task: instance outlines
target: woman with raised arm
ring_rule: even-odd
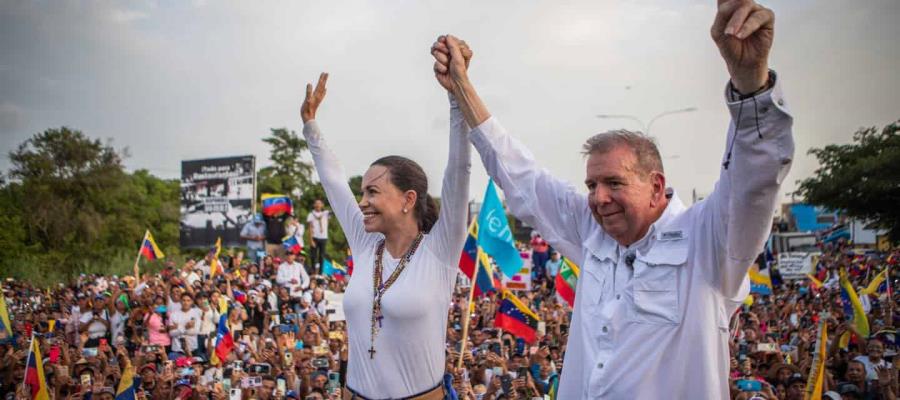
[[[442,377],[444,373],[446,323],[460,255],[465,240],[470,166],[470,150],[466,135],[467,129],[463,116],[451,96],[449,161],[443,178],[441,211],[428,193],[427,177],[418,163],[401,156],[385,156],[374,161],[362,177],[362,199],[357,203],[338,160],[323,138],[315,118],[317,109],[325,97],[328,74],[322,73],[314,90],[308,84],[301,114],[304,125],[303,131],[329,202],[346,236],[354,257],[355,267],[344,296],[344,308],[347,321],[349,353],[346,387],[343,392],[345,399],[443,399]]]

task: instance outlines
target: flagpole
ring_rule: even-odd
[[[27,369],[30,362],[31,357],[33,357],[34,341],[34,332],[32,329],[31,341],[29,349],[28,356],[26,360],[26,372],[24,377],[23,378],[23,386],[27,385]]]
[[[140,244],[136,259],[134,265],[134,270],[135,280],[138,281],[140,280],[139,275],[139,262],[141,254],[141,250],[143,247],[144,242],[146,241],[149,233],[149,230],[145,230],[145,235],[141,241]],[[136,285],[139,282],[135,282]]]
[[[463,325],[463,331],[461,341],[459,358],[457,362],[457,369],[462,368],[463,361],[466,348],[471,311],[475,288],[477,284],[477,277],[480,266],[480,263],[482,250],[479,245],[477,248],[475,267],[473,271],[468,299],[468,300],[464,314]]]

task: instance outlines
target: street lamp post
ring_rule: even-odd
[[[626,114],[599,114],[595,117],[603,119],[629,119],[638,123],[641,127],[643,132],[648,135],[650,134],[650,130],[655,122],[662,117],[674,114],[698,111],[696,107],[687,107],[684,108],[666,111],[656,115],[652,118],[648,124],[646,124],[639,118],[635,116]]]

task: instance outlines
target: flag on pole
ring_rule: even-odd
[[[495,278],[494,269],[487,255],[484,251],[479,251],[477,240],[478,234],[478,225],[476,220],[473,220],[469,228],[469,232],[460,258],[459,267],[462,272],[476,285],[474,295],[479,296],[495,292],[500,285],[499,280]]]
[[[813,275],[811,274],[807,274],[807,276],[810,280],[812,288],[815,289],[819,289],[823,287],[823,282],[822,282]]]
[[[842,267],[839,272],[841,291],[841,300],[846,318],[851,321],[857,333],[865,338],[870,336],[869,325],[866,314],[854,288],[847,277],[846,272]]]
[[[522,269],[523,262],[519,252],[515,245],[505,212],[492,180],[489,180],[478,219],[478,232],[477,243],[483,251],[492,257],[505,276],[512,277]]]
[[[324,259],[322,270],[322,275],[329,276],[342,277],[347,275],[347,268],[333,260]]]
[[[119,383],[115,400],[136,400],[134,370],[133,365],[129,362],[125,368]]]
[[[751,285],[751,293],[756,293],[764,295],[772,295],[772,283],[768,269],[761,271],[758,264],[753,264],[748,271]]]
[[[287,253],[298,254],[303,251],[303,246],[296,236],[292,235],[288,235],[282,239],[282,243]]]
[[[228,354],[233,350],[234,346],[233,338],[227,326],[227,312],[220,316],[218,325],[215,345],[214,350],[210,358],[211,365],[223,364],[227,359]]]
[[[219,256],[221,252],[221,237],[218,237],[215,246],[210,250],[210,254],[212,257],[210,264],[210,278],[214,277],[218,273],[224,274],[224,270],[219,263]]]
[[[141,245],[140,254],[144,256],[147,260],[151,261],[159,259],[164,258],[164,255],[155,242],[151,233],[149,230],[146,230],[144,238]]]
[[[574,303],[578,278],[580,275],[580,269],[577,265],[567,258],[563,257],[563,263],[559,270],[555,279],[555,287],[560,296],[568,303],[570,307],[574,307]]]
[[[820,332],[818,340],[816,344],[816,350],[809,375],[805,392],[805,399],[809,400],[822,398],[825,373],[825,363],[827,355],[827,325],[823,317],[819,324],[819,328]]]
[[[884,292],[886,288],[881,287],[886,280],[887,274],[887,268],[880,273],[875,276],[866,288],[862,289],[858,294],[866,294],[873,295],[880,292]]]
[[[43,359],[41,355],[39,346],[33,335],[32,337],[30,349],[27,361],[25,380],[25,384],[29,385],[32,400],[49,400],[49,392],[43,368]]]
[[[2,330],[6,338],[12,337],[12,326],[11,326],[4,293],[0,285],[0,330]]]
[[[536,340],[537,327],[540,320],[538,316],[508,290],[504,289],[502,293],[502,300],[496,313],[494,326],[498,328],[502,328],[516,336],[520,337],[529,343],[534,343]]]
[[[286,195],[278,194],[267,194],[269,193],[261,195],[262,203],[262,213],[267,216],[278,216],[286,213],[291,214],[293,213],[292,202],[290,198]]]

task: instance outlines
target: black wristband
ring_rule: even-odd
[[[745,100],[756,96],[772,88],[776,81],[776,72],[770,69],[768,72],[768,78],[765,84],[760,88],[753,92],[749,94],[743,94],[736,89],[732,81],[729,81],[730,97],[734,100]]]

